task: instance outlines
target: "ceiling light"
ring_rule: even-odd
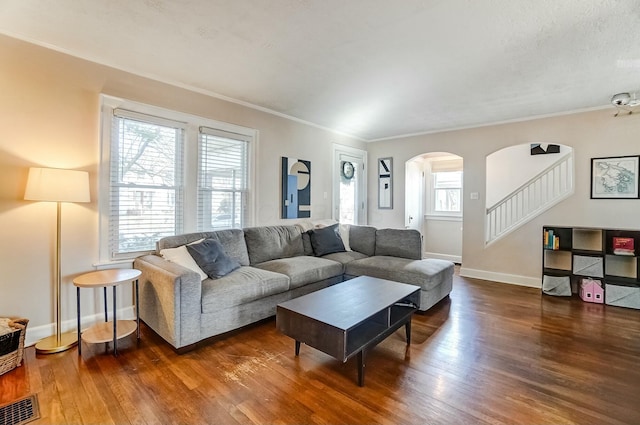
[[[611,102],[618,110],[614,116],[618,116],[621,110],[627,111],[630,115],[633,111],[633,110],[629,108],[633,108],[640,105],[640,100],[636,98],[636,93],[631,94],[627,92],[619,93],[612,96]]]

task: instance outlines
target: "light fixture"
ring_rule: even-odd
[[[24,199],[34,201],[48,201],[57,203],[57,222],[55,260],[55,282],[54,286],[56,331],[55,335],[43,339],[36,343],[36,352],[43,354],[55,353],[69,349],[77,344],[77,334],[73,332],[62,334],[61,327],[61,208],[61,202],[90,202],[89,181],[88,173],[84,171],[79,171],[48,168],[38,168],[34,167],[29,169],[29,174]]]
[[[612,96],[611,102],[618,110],[614,116],[618,116],[621,110],[625,111],[629,114],[633,113],[633,108],[640,105],[640,99],[636,99],[636,94],[634,93],[622,92],[624,93],[618,93]]]

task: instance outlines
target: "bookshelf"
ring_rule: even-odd
[[[604,304],[640,309],[640,263],[638,259],[640,252],[640,230],[610,229],[582,227],[543,226],[542,243],[543,250],[542,261],[542,290],[544,294],[560,296],[578,296],[583,282],[596,280],[604,290]]]

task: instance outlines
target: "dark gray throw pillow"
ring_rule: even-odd
[[[346,252],[345,247],[339,234],[338,225],[336,222],[336,224],[322,228],[309,230],[308,233],[310,237],[312,247],[315,255],[317,256],[321,256],[337,252]]]
[[[241,266],[238,262],[226,254],[222,245],[216,239],[207,239],[197,244],[187,245],[187,249],[198,265],[211,279],[216,279],[224,276]]]

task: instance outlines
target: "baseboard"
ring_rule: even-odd
[[[541,278],[534,278],[525,276],[502,273],[460,267],[460,276],[493,281],[504,283],[537,288],[541,288],[542,285]]]
[[[428,258],[445,260],[453,262],[459,264],[463,261],[462,260],[461,256],[457,256],[453,255],[443,254],[428,252],[424,252],[423,254],[423,258]]]
[[[55,323],[32,327],[28,325],[25,337],[25,346],[30,346],[42,339],[51,336],[55,334]],[[96,323],[104,321],[104,313],[99,313],[88,316],[84,316],[80,319],[83,330]],[[136,317],[134,305],[116,311],[118,320],[135,320]],[[63,333],[72,331],[77,332],[77,319],[75,319],[66,320],[61,323],[61,328]],[[111,313],[108,318],[111,319]]]

